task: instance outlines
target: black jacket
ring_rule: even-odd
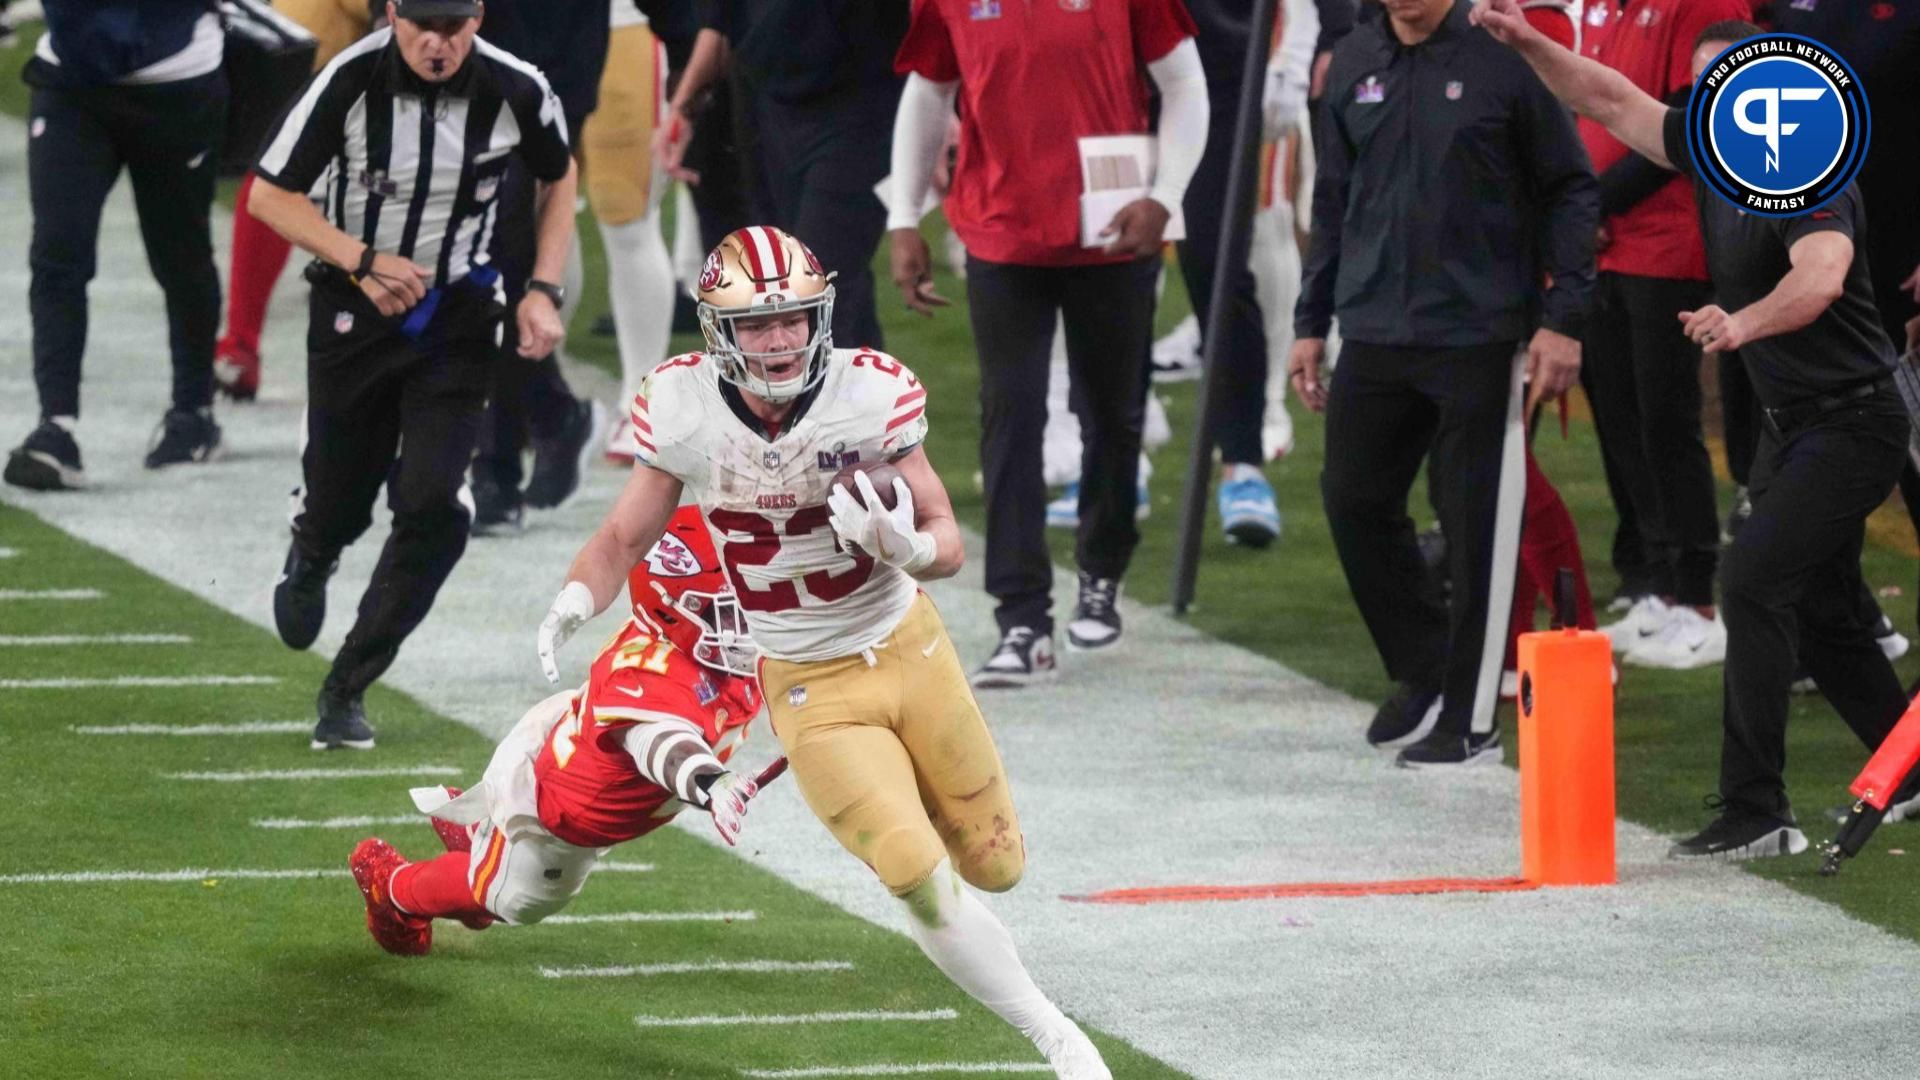
[[[109,84],[187,48],[199,20],[216,9],[211,0],[43,0],[44,18],[60,63],[54,66],[32,61],[26,80],[38,86],[78,87]]]
[[[1323,338],[1337,313],[1345,338],[1372,344],[1453,347],[1523,339],[1539,324],[1578,338],[1593,285],[1598,187],[1571,118],[1516,53],[1467,23],[1467,0],[1459,0],[1430,39],[1412,47],[1401,46],[1385,19],[1364,22],[1335,47],[1319,126],[1311,243],[1295,318],[1296,335]]]

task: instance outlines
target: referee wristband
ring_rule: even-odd
[[[372,272],[377,252],[368,244],[365,248],[357,266],[351,276],[356,285],[369,276]]]

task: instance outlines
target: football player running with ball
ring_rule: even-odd
[[[381,838],[364,839],[351,854],[350,867],[366,901],[369,932],[384,950],[400,955],[424,955],[431,947],[433,918],[457,919],[471,928],[535,923],[563,909],[579,891],[598,859],[614,846],[656,830],[688,805],[708,810],[723,840],[736,841],[755,783],[724,765],[762,705],[753,674],[757,653],[696,507],[678,511],[630,578],[634,616],[596,658],[584,687],[547,698],[525,715],[498,747],[480,785],[466,792],[437,786],[413,789],[415,804],[429,815],[448,853],[411,864]]]
[[[1011,889],[1024,872],[1025,846],[998,753],[940,618],[915,581],[952,576],[963,562],[962,544],[949,499],[924,451],[926,390],[900,362],[874,350],[833,348],[830,332],[835,289],[808,248],[777,228],[754,226],[732,233],[709,255],[697,285],[698,312],[709,351],[672,358],[650,373],[632,404],[638,461],[616,505],[579,554],[539,633],[539,655],[550,679],[558,679],[552,653],[585,621],[614,601],[626,571],[651,545],[685,493],[703,509],[743,613],[763,656],[760,676],[775,731],[810,810],[906,906],[910,936],[948,977],[1031,1039],[1063,1078],[1106,1080],[1111,1076],[1088,1038],[1041,993],[1022,966],[1009,933],[963,882],[993,893]]]

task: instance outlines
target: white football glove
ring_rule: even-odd
[[[723,772],[706,787],[707,806],[716,829],[722,840],[733,847],[741,833],[749,802],[758,792],[758,786],[752,778],[732,772]]]
[[[550,683],[557,683],[559,676],[554,653],[588,620],[596,613],[591,592],[585,584],[577,581],[569,581],[556,598],[539,627],[537,649],[543,671]]]
[[[1307,107],[1309,86],[1305,83],[1297,81],[1281,66],[1268,66],[1263,91],[1263,140],[1269,142],[1277,141],[1290,130],[1299,128]]]
[[[843,541],[911,575],[931,564],[936,556],[936,543],[931,535],[916,528],[911,490],[903,479],[896,478],[893,485],[897,503],[892,510],[885,508],[867,472],[855,473],[854,479],[865,505],[840,485],[835,485],[829,493],[830,524]]]

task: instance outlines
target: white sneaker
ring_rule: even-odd
[[[1151,351],[1152,381],[1157,382],[1186,381],[1200,377],[1202,344],[1200,327],[1195,316],[1189,314],[1167,334],[1154,342]]]
[[[1061,1023],[1065,1026],[1057,1031],[1050,1041],[1054,1043],[1053,1049],[1041,1047],[1060,1080],[1112,1080],[1112,1075],[1095,1046],[1072,1021],[1062,1016]]]
[[[1623,618],[1600,629],[1609,639],[1614,652],[1627,652],[1641,643],[1657,636],[1665,627],[1670,609],[1658,596],[1646,595],[1634,601]]]
[[[631,465],[638,451],[636,440],[636,431],[630,415],[626,415],[615,425],[603,451],[605,458],[612,464],[626,466]]]
[[[1499,696],[1501,700],[1516,700],[1519,692],[1519,673],[1514,670],[1503,670],[1500,681],[1499,690]]]
[[[1910,650],[1910,641],[1895,628],[1889,619],[1883,614],[1876,630],[1876,639],[1883,653],[1889,661],[1895,661],[1903,657]]]
[[[1669,608],[1665,627],[1655,636],[1629,649],[1624,657],[1625,662],[1640,666],[1679,670],[1691,669],[1721,663],[1725,660],[1727,633],[1724,624],[1717,615],[1710,621],[1689,606],[1677,605]]]

